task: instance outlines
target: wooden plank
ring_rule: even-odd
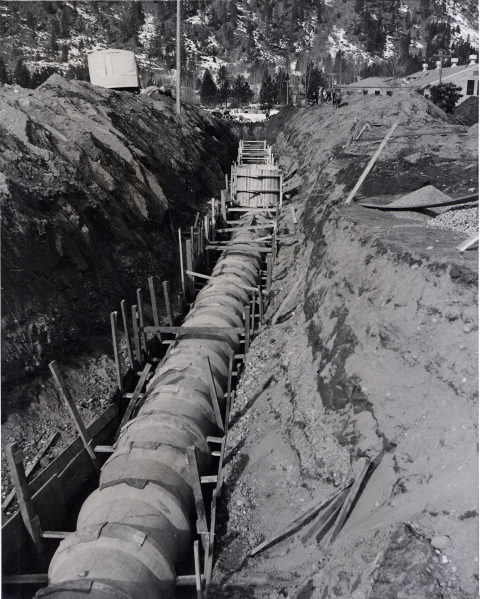
[[[206,484],[217,483],[218,476],[216,475],[208,475],[206,476],[202,476],[201,478],[201,482],[202,484]]]
[[[114,353],[116,373],[117,382],[117,386],[120,392],[123,393],[123,380],[121,370],[120,356],[119,347],[119,340],[117,324],[117,311],[111,313],[111,319],[112,340]]]
[[[354,187],[347,198],[346,205],[350,203],[355,195],[378,158],[383,149],[399,123],[398,119],[392,126],[387,133],[383,139],[381,144],[372,157],[369,163],[362,174]]]
[[[147,363],[144,368],[125,412],[117,432],[115,436],[115,441],[117,441],[120,434],[121,430],[126,423],[130,420],[132,414],[147,379],[147,377],[152,367],[151,363]]]
[[[33,494],[37,491],[55,474],[59,474],[71,460],[75,458],[82,450],[83,445],[81,439],[78,437],[36,477],[32,481],[29,486]],[[95,442],[100,442],[107,437],[103,435],[110,425],[112,427],[118,411],[116,406],[112,404],[92,423],[87,428],[88,432]]]
[[[34,470],[42,458],[45,454],[49,450],[51,446],[59,437],[60,433],[57,431],[48,439],[46,443],[36,455],[33,459],[31,464],[25,469],[25,473],[27,480]],[[2,504],[2,510],[6,510],[14,498],[15,496],[15,490],[12,490],[6,498]]]
[[[363,207],[376,209],[386,211],[413,211],[419,209],[458,205],[478,201],[479,195],[478,193],[475,194],[471,194],[457,198],[453,198],[447,201],[439,202],[433,202],[407,206],[400,206],[382,205],[360,202],[356,204]]]
[[[224,426],[219,405],[217,393],[214,379],[209,358],[206,355],[203,359],[206,374],[210,391],[211,400],[215,415],[216,423],[220,431],[224,434]]]
[[[155,333],[160,332],[164,333],[168,332],[176,334],[214,334],[231,333],[240,334],[244,333],[245,329],[241,327],[194,327],[176,326],[172,327],[164,326],[157,327],[151,326],[146,326],[145,329],[147,333]]]
[[[36,550],[40,555],[44,550],[44,545],[40,535],[40,521],[34,510],[31,495],[23,465],[24,454],[19,448],[18,444],[15,442],[7,445],[5,450],[10,473],[15,489],[20,512],[25,526],[34,543]]]
[[[189,468],[191,484],[194,495],[197,517],[197,531],[199,534],[204,533],[208,533],[208,529],[205,506],[202,492],[195,445],[187,447],[187,459]]]
[[[267,207],[257,208],[247,207],[231,208],[227,208],[227,212],[273,212],[277,211],[275,206],[272,207]]]
[[[463,252],[479,241],[479,234],[477,233],[466,240],[457,246],[456,247],[457,251]]]
[[[254,230],[268,228],[276,226],[274,222],[270,221],[262,225],[254,225],[246,227],[243,227],[239,221],[235,220],[236,221],[227,221],[227,223],[232,225],[236,225],[235,227],[223,229],[218,229],[217,232],[231,233],[235,231],[239,227],[245,230]]]
[[[344,490],[337,498],[322,511],[311,528],[301,537],[301,540],[304,545],[308,544],[314,536],[317,543],[320,542],[328,530],[331,526],[343,504],[348,493],[348,490]]]
[[[48,584],[48,574],[34,574],[12,575],[2,575],[2,584]]]
[[[195,575],[181,575],[176,577],[176,586],[179,587],[192,586],[196,584],[195,577]],[[205,579],[204,575],[201,575],[201,577],[202,583]]]
[[[135,365],[133,357],[132,347],[128,327],[128,322],[127,313],[126,300],[121,300],[121,308],[124,330],[126,339],[128,356],[131,370],[135,370]]]
[[[273,249],[261,247],[257,248],[253,248],[249,250],[242,248],[236,248],[234,245],[230,246],[212,246],[210,245],[205,248],[207,250],[215,250],[226,251],[231,250],[237,253],[245,254],[249,254],[253,252],[258,253],[271,253]],[[252,288],[244,286],[245,289],[251,290]]]
[[[66,406],[75,422],[77,430],[87,452],[98,475],[100,474],[100,466],[91,445],[91,438],[85,427],[72,397],[66,385],[58,366],[54,360],[48,365],[53,376],[59,391],[64,400]]]
[[[336,520],[325,541],[324,547],[328,547],[329,544],[333,542],[340,531],[348,515],[362,483],[367,473],[370,463],[370,459],[366,457],[359,459],[357,463],[358,465],[358,472],[341,509]]]
[[[66,506],[65,496],[58,475],[55,475],[40,488],[32,497],[32,504],[36,513],[39,517],[42,527],[47,528],[54,527],[58,525],[66,513],[65,504]],[[88,463],[88,458],[85,459]]]
[[[143,328],[145,325],[145,317],[144,306],[143,302],[142,289],[138,288],[136,292],[137,298],[139,321],[140,328]],[[148,350],[147,337],[146,333],[140,333],[141,345],[143,351],[145,355],[148,355]]]
[[[42,538],[60,539],[64,539],[68,537],[68,536],[73,533],[62,531],[46,531],[41,533]]]
[[[468,128],[461,128],[463,129],[447,130],[419,130],[415,132],[399,133],[401,134],[391,135],[392,139],[405,138],[409,138],[414,137],[432,135],[434,136],[439,135],[439,136],[446,135],[460,135],[468,132]],[[353,140],[361,143],[379,141],[383,139],[382,137],[375,137],[371,138],[366,138],[358,139]]]
[[[97,445],[94,449],[95,452],[98,453],[112,453],[115,451],[113,447],[114,446],[106,445]]]
[[[192,271],[188,271],[187,269],[186,273],[194,277],[197,277],[206,279],[210,280],[214,280],[217,278],[214,276],[205,275]],[[251,286],[244,285],[237,283],[232,283],[234,282],[231,283],[248,291],[252,291],[256,290],[256,288]],[[257,252],[257,249],[253,250]]]
[[[348,486],[352,484],[351,481],[340,488],[332,495],[323,500],[296,518],[287,526],[270,538],[260,544],[250,551],[249,556],[253,556],[262,551],[276,544],[291,535],[297,532],[310,521],[323,509],[338,497]]]
[[[188,296],[190,300],[193,300],[195,296],[195,291],[193,281],[191,274],[193,270],[193,253],[191,241],[189,238],[186,242],[186,268],[185,272],[187,276],[186,278],[186,282],[188,290]]]
[[[170,285],[169,281],[164,281],[162,285],[163,285],[164,296],[165,300],[167,314],[167,318],[170,326],[173,327],[174,323],[173,311],[172,307],[170,291]]]

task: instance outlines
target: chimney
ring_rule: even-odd
[[[470,61],[469,66],[471,65],[475,65],[477,60],[477,55],[473,55],[473,54],[468,56]]]
[[[427,72],[428,70],[428,63],[422,63],[422,70],[423,72]]]
[[[458,66],[458,60],[460,59],[456,58],[451,58],[451,66],[454,67]]]

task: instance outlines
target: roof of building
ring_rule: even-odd
[[[370,77],[357,82],[354,82],[345,86],[346,88],[355,89],[390,89],[393,87],[422,87],[439,82],[439,72],[437,68],[433,70],[422,71],[403,77],[396,78],[388,77]],[[478,76],[479,64],[467,65],[443,67],[442,72],[442,81],[448,81],[450,79],[455,79],[455,76],[462,74],[468,71],[473,76]]]

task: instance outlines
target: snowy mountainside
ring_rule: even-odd
[[[307,60],[312,60],[328,71],[342,69],[342,82],[347,83],[365,74],[365,69],[393,56],[397,56],[411,73],[427,60],[432,68],[438,49],[448,50],[462,62],[468,62],[468,55],[478,51],[478,6],[472,0],[214,0],[210,1],[182,2],[182,59],[184,84],[193,88],[206,67],[215,74],[221,66],[226,66],[232,76],[243,74],[254,86],[259,84],[265,68],[281,67],[300,75],[304,70]],[[79,0],[68,2],[0,2],[0,60],[6,64],[6,70],[0,65],[0,81],[20,79],[16,69],[21,58],[33,80],[32,88],[54,70],[72,78],[87,79],[86,54],[95,49],[118,47],[134,51],[141,67],[142,85],[171,83],[174,77],[176,2],[93,2]]]

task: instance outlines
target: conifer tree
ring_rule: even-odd
[[[268,109],[272,107],[275,101],[276,92],[275,87],[269,72],[265,69],[262,80],[260,92],[260,102],[264,107]]]
[[[4,84],[8,84],[11,83],[10,77],[3,57],[1,55],[0,57],[0,83]]]
[[[15,83],[21,86],[21,87],[28,88],[30,84],[30,75],[29,71],[24,62],[23,56],[17,62],[14,73],[14,79]]]
[[[202,104],[210,105],[215,103],[217,99],[218,91],[215,83],[208,69],[206,69],[203,76],[202,83],[200,91],[200,97]]]

